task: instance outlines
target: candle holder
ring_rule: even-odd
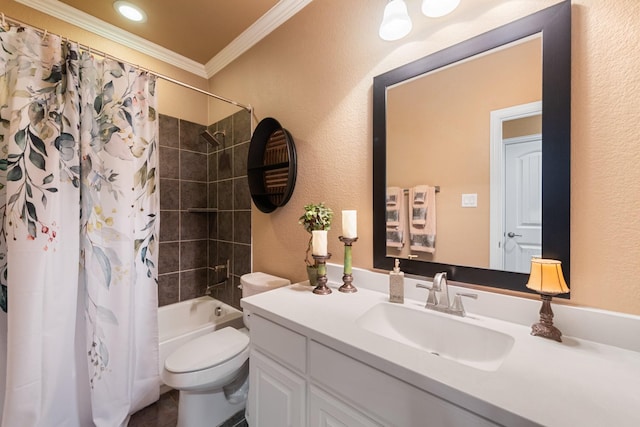
[[[338,290],[344,293],[352,293],[357,292],[357,288],[352,285],[353,280],[352,271],[352,244],[358,240],[358,237],[350,238],[340,236],[339,240],[344,243],[344,273],[342,278],[343,284]]]
[[[326,274],[326,261],[331,258],[331,254],[327,254],[326,256],[312,254],[313,259],[316,261],[318,273],[317,280],[317,286],[313,289],[313,293],[321,295],[327,295],[332,292],[330,288],[326,285],[328,280]]]

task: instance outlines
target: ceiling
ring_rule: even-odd
[[[127,0],[143,9],[147,16],[146,23],[136,23],[121,17],[113,8],[114,0],[14,0],[16,1],[157,58],[206,78],[210,77],[308,4],[310,0]]]

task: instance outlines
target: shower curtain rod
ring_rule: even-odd
[[[93,49],[89,46],[74,41],[69,38],[59,35],[63,41],[66,40],[75,43],[81,48],[91,53],[95,53],[108,59],[112,59],[135,67],[139,70],[146,72],[155,76],[158,78],[195,91],[208,96],[244,109],[251,114],[253,113],[253,108],[249,105],[245,105],[235,101],[212,93],[170,77],[121,59],[102,51]],[[30,28],[43,35],[43,38],[50,34],[47,29],[42,29],[7,16],[3,13],[0,13],[1,17],[1,24],[3,28],[7,27],[6,23],[9,22],[15,25]]]

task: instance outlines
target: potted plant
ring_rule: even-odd
[[[304,213],[299,219],[299,224],[303,225],[306,231],[311,235],[314,230],[330,230],[333,217],[333,213],[331,209],[326,207],[324,203],[317,204],[309,204],[304,206]],[[307,268],[307,272],[311,286],[315,286],[317,281],[317,266],[315,262],[311,257],[312,249],[312,236],[311,236],[308,243],[305,257],[305,261]]]

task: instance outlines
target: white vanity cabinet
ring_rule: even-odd
[[[247,406],[247,421],[251,427],[357,427],[392,426],[403,427],[432,426],[464,426],[483,427],[496,425],[488,420],[333,349],[322,343],[258,315],[251,315],[251,346],[249,400]]]

